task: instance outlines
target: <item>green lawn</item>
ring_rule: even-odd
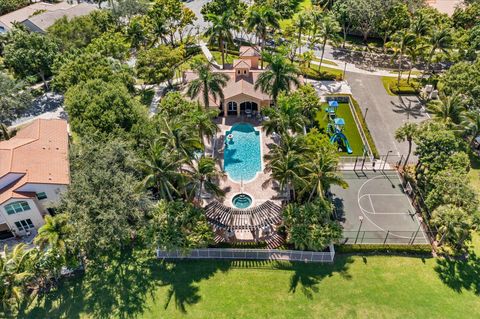
[[[384,87],[386,91],[389,95],[394,96],[401,94],[415,95],[419,92],[420,88],[420,84],[417,79],[411,78],[409,84],[406,79],[400,79],[400,85],[398,85],[398,78],[396,77],[383,76],[381,79]]]
[[[233,62],[234,60],[239,58],[238,54],[235,55],[231,54],[226,54],[225,57],[225,63],[228,64],[233,64]],[[211,51],[212,54],[216,62],[221,65],[222,61],[221,52],[217,51]]]
[[[480,318],[480,298],[477,294],[480,286],[480,263],[477,257],[470,263],[456,262],[430,258],[390,256],[360,256],[338,255],[334,264],[296,263],[257,261],[187,261],[163,264],[156,260],[135,259],[129,256],[123,263],[93,272],[82,278],[71,279],[63,283],[58,290],[49,294],[47,299],[40,299],[34,302],[30,311],[20,314],[21,318],[223,318],[413,318]]]
[[[349,106],[347,103],[340,103],[337,112],[337,117],[343,118],[345,121],[345,126],[343,132],[346,136],[348,140],[353,151],[353,154],[349,154],[345,152],[340,152],[341,156],[354,155],[361,156],[363,153],[363,143]],[[316,119],[321,130],[326,128],[328,124],[328,118],[326,112],[323,110],[317,113]],[[323,107],[324,108],[328,107],[326,103]]]

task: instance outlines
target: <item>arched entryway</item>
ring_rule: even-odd
[[[258,112],[258,104],[255,102],[248,101],[240,103],[240,113],[243,114],[250,114],[253,112]]]

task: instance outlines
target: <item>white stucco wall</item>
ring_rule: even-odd
[[[26,233],[22,231],[19,231],[15,225],[15,221],[30,219],[34,225],[38,229],[44,224],[44,220],[38,207],[34,200],[30,199],[13,199],[13,198],[3,203],[0,207],[0,211],[9,227],[11,230],[15,230],[16,234],[23,235]],[[30,205],[30,210],[21,212],[10,215],[6,214],[5,206],[12,203],[18,201],[25,201]]]
[[[60,198],[62,192],[66,190],[66,185],[48,184],[37,184],[29,183],[19,188],[18,191],[25,192],[33,192],[38,193],[45,192],[48,198],[41,200],[35,199],[39,204],[41,208],[39,208],[44,210],[49,207],[55,206],[58,202]]]

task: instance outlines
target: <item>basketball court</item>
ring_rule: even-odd
[[[344,171],[343,176],[349,185],[348,190],[337,186],[332,186],[333,201],[336,207],[336,214],[344,228],[344,242],[350,244],[356,243],[373,244],[424,244],[428,241],[408,196],[396,171],[375,172],[371,171]]]

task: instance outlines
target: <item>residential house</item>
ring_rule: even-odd
[[[69,183],[68,138],[67,122],[64,120],[38,119],[19,131],[16,136],[8,140],[0,142],[0,240],[17,235],[24,235],[32,228],[39,229],[44,223],[44,216],[49,213],[53,214],[55,205],[59,199],[61,192],[65,190]]]

